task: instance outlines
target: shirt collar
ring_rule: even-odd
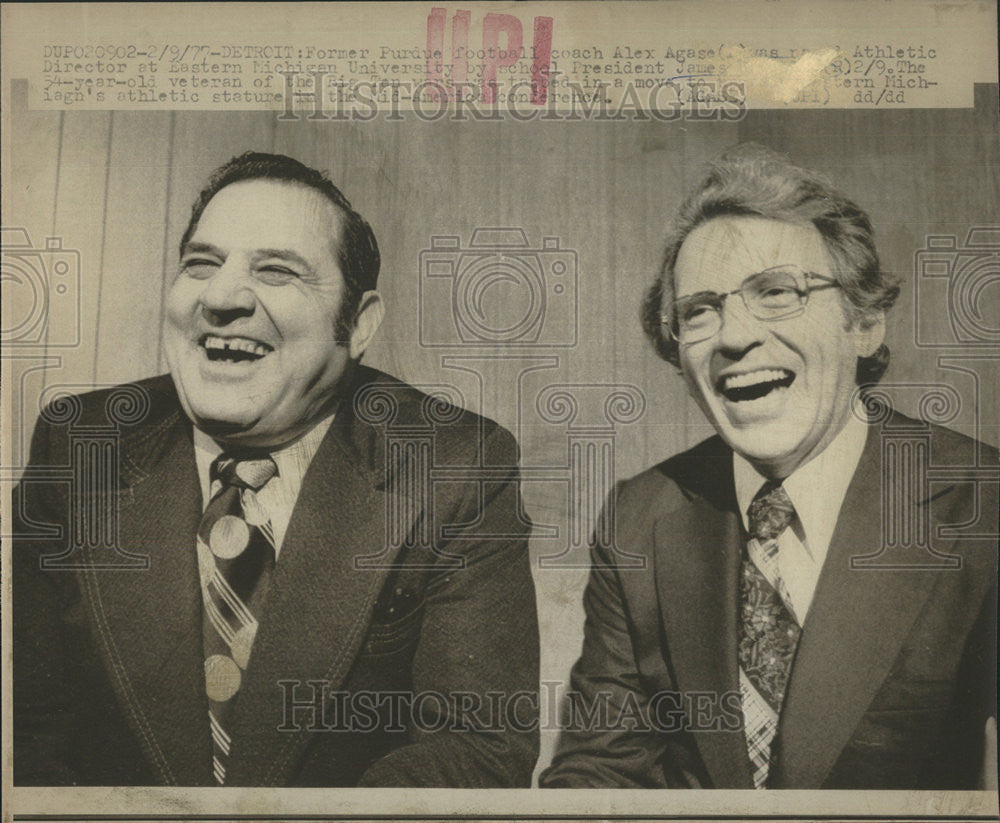
[[[863,452],[868,432],[863,406],[858,404],[853,410],[843,428],[822,452],[798,468],[782,481],[782,485],[794,505],[805,536],[808,549],[817,563],[825,557],[847,491]],[[744,528],[748,528],[747,511],[753,499],[766,479],[741,455],[734,452],[733,466],[736,495]]]
[[[275,462],[278,476],[290,482],[297,491],[305,472],[334,419],[334,414],[332,413],[317,423],[306,433],[290,443],[271,451],[270,455]],[[212,463],[224,450],[222,446],[210,436],[195,426],[193,430],[193,436],[197,468],[202,494],[203,506],[207,505],[210,495],[210,472]]]

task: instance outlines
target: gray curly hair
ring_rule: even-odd
[[[869,326],[893,305],[899,293],[898,281],[880,268],[870,218],[859,206],[835,189],[826,176],[792,164],[787,158],[756,143],[741,144],[719,157],[683,204],[667,242],[662,266],[642,305],[643,328],[660,357],[679,368],[678,345],[660,323],[665,299],[673,300],[674,267],[683,242],[694,229],[718,216],[755,216],[800,225],[815,226],[835,264],[833,275],[841,286],[857,323]],[[858,358],[856,381],[860,385],[878,383],[889,365],[889,348],[883,343],[871,356]]]

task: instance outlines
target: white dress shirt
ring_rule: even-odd
[[[327,432],[334,418],[332,414],[323,419],[305,434],[291,443],[269,452],[277,467],[277,472],[257,494],[257,500],[269,516],[275,539],[275,554],[277,559],[306,472],[319,446]],[[202,494],[203,511],[209,505],[211,488],[210,473],[212,463],[224,448],[208,435],[195,427],[194,432],[195,455]]]
[[[810,606],[847,490],[857,468],[868,433],[868,427],[856,413],[852,413],[841,431],[821,453],[799,467],[781,483],[799,516],[778,538],[779,571],[787,587],[797,619],[803,625]],[[734,482],[744,527],[748,529],[747,511],[753,499],[767,479],[739,454],[734,453]]]

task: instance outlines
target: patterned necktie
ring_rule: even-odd
[[[763,485],[748,509],[750,535],[742,560],[740,591],[741,614],[738,629],[738,657],[745,733],[755,788],[765,788],[771,762],[772,748],[788,680],[801,632],[787,588],[778,568],[778,538],[795,517],[794,507],[781,485],[769,481]]]
[[[211,466],[211,499],[200,524],[197,545],[202,576],[204,609],[203,634],[205,661],[206,691],[209,701],[209,720],[213,745],[213,771],[216,782],[223,786],[231,743],[226,727],[226,721],[247,667],[275,557],[271,524],[255,495],[278,470],[269,455],[259,459],[237,460],[223,453]]]

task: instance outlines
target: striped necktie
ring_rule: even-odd
[[[787,588],[780,574],[778,563],[778,538],[795,517],[795,510],[787,494],[780,484],[769,481],[763,485],[748,509],[749,537],[743,554],[740,585],[740,617],[738,629],[738,658],[745,734],[755,788],[765,788],[774,753],[772,749],[788,681],[801,632]]]
[[[203,639],[205,659],[206,692],[209,700],[209,720],[213,745],[213,773],[217,784],[224,785],[231,741],[226,724],[247,667],[275,558],[271,524],[256,495],[278,469],[270,457],[237,460],[223,453],[211,466],[211,498],[199,527],[197,545],[203,584]]]

